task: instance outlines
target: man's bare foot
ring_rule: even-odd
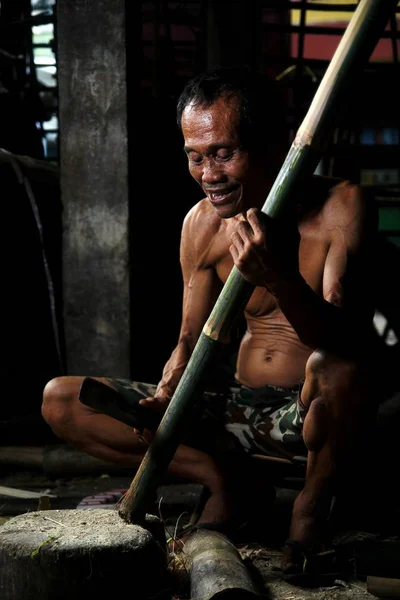
[[[230,499],[224,490],[211,494],[205,504],[202,512],[196,523],[188,524],[177,534],[175,538],[171,538],[168,542],[170,551],[175,552],[182,549],[186,541],[193,531],[202,528],[223,532],[228,528],[228,524],[231,518]]]
[[[174,551],[182,548],[189,535],[196,529],[202,528],[220,532],[230,537],[236,534],[240,534],[240,530],[244,529],[246,525],[256,519],[260,521],[275,499],[275,489],[271,486],[259,484],[244,488],[235,486],[228,489],[222,488],[210,494],[205,504],[201,515],[196,523],[183,529],[177,539],[170,541],[169,548]]]
[[[197,524],[207,523],[211,524],[215,524],[215,527],[222,526],[233,518],[235,512],[233,499],[225,488],[211,494],[208,498],[205,504]]]
[[[300,516],[294,513],[291,524],[289,538],[285,543],[282,554],[281,567],[284,574],[301,573],[303,572],[309,556],[318,554],[327,550],[329,546],[327,538],[326,524],[309,515],[304,515]]]

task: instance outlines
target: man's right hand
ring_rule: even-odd
[[[154,397],[148,397],[139,401],[139,404],[156,412],[161,415],[163,415],[170,401],[170,398]],[[154,437],[155,431],[151,431],[147,429],[140,430],[135,427],[134,432],[141,440],[149,445]]]
[[[141,399],[138,403],[150,409],[163,415],[170,401],[170,398],[158,397],[147,397],[149,398]]]

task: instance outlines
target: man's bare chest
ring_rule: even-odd
[[[299,269],[301,274],[310,287],[317,293],[322,295],[323,289],[323,282],[324,268],[328,247],[328,243],[319,236],[314,234],[304,233],[301,238],[299,249]],[[246,308],[246,312],[255,317],[267,316],[274,312],[279,311],[279,306],[275,297],[265,288],[256,287],[253,293]],[[218,258],[216,257],[214,268],[221,282],[225,283],[234,265],[233,260],[229,251],[229,244],[226,243],[224,248],[220,245],[220,250]]]

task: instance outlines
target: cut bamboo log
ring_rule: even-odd
[[[319,161],[338,112],[338,103],[344,101],[360,68],[368,59],[397,4],[397,0],[361,0],[332,59],[267,198],[261,211],[273,218],[285,216],[292,207],[292,201],[305,178],[313,173]],[[203,329],[195,348],[150,446],[120,507],[119,515],[128,522],[141,522],[146,512],[146,508],[155,496],[158,485],[167,470],[179,444],[182,432],[204,388],[205,375],[212,365],[217,352],[230,330],[237,317],[247,304],[254,287],[244,280],[238,270],[234,266]]]
[[[226,536],[216,532],[204,530],[199,530],[192,533],[183,548],[189,574],[190,586],[190,599],[212,600],[217,597],[227,599],[256,600],[261,597],[259,592],[249,572],[238,551]]]
[[[367,591],[371,594],[377,597],[382,598],[400,598],[400,579],[390,578],[385,577],[367,576]]]

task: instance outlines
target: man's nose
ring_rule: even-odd
[[[222,166],[217,163],[214,159],[210,158],[210,159],[204,161],[202,177],[202,182],[206,184],[210,184],[217,183],[225,181],[226,177]]]

